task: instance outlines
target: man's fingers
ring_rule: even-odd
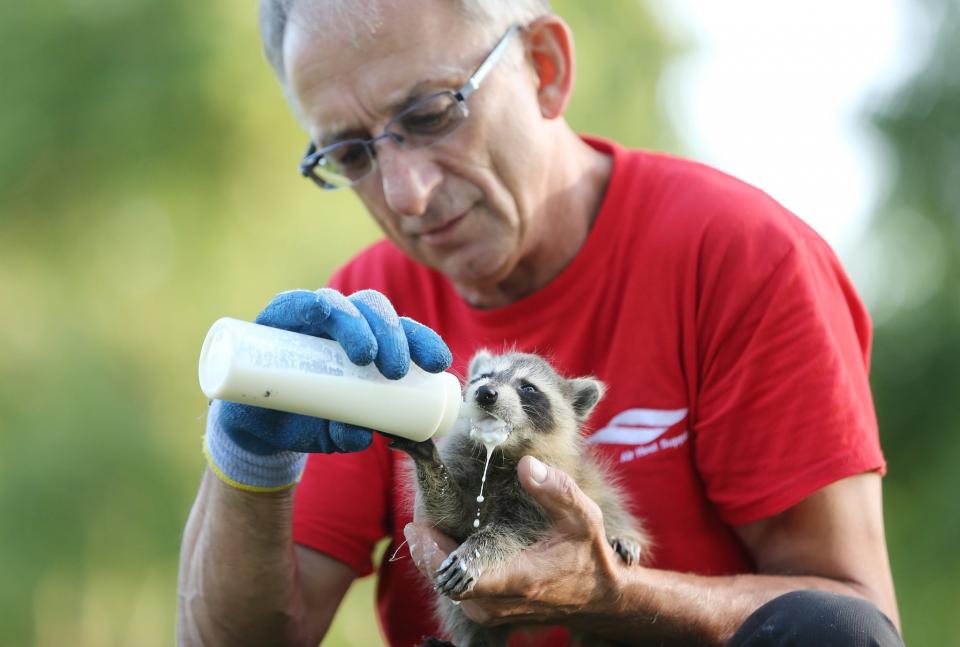
[[[366,319],[348,299],[336,290],[325,288],[313,292],[304,290],[292,290],[278,294],[256,318],[255,322],[259,324],[314,336],[333,339],[341,345],[352,362],[359,365],[368,365],[377,355],[377,340]]]
[[[406,336],[412,360],[423,369],[432,373],[437,373],[447,370],[452,363],[452,354],[442,338],[433,330],[408,317],[401,317],[400,321]]]
[[[383,375],[391,379],[399,379],[409,371],[410,355],[407,339],[397,314],[389,300],[382,294],[373,290],[362,290],[351,295],[348,299],[363,316],[377,341],[376,366]]]
[[[259,324],[305,334],[317,335],[322,332],[321,326],[326,320],[330,314],[331,306],[326,300],[320,299],[316,293],[306,290],[291,290],[278,294],[260,313],[254,321]]]
[[[443,340],[431,329],[409,318],[400,318],[387,298],[376,290],[361,290],[347,297],[334,289],[323,288],[317,291],[295,290],[279,293],[256,318],[256,323],[310,335],[333,339],[341,345],[352,362],[359,365],[366,365],[373,361],[384,376],[395,380],[403,377],[409,370],[411,359],[424,370],[435,373],[446,370],[452,364],[452,355]]]
[[[359,365],[367,365],[376,358],[378,351],[378,341],[367,320],[350,300],[338,291],[328,288],[323,288],[315,292],[317,300],[329,304],[329,316],[317,326],[316,332],[310,334],[332,338],[341,345],[352,362]]]
[[[563,471],[545,464],[531,456],[524,456],[518,464],[518,477],[522,486],[544,509],[552,519],[558,532],[574,535],[589,534],[591,529],[602,526],[602,517],[598,505],[584,494],[572,478]]]
[[[222,429],[232,429],[241,430],[247,433],[236,435],[235,441],[242,449],[256,454],[265,455],[274,453],[278,450],[278,446],[261,437],[257,432],[263,430],[275,428],[286,413],[225,401],[215,400],[211,403],[208,415],[216,420]]]
[[[329,421],[329,436],[335,446],[342,452],[354,452],[363,450],[367,448],[371,445],[373,432],[365,428],[336,421]]]

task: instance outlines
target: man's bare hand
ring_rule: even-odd
[[[544,509],[553,521],[553,528],[546,538],[530,547],[499,569],[484,573],[470,591],[458,597],[467,616],[480,624],[499,624],[504,622],[571,623],[573,615],[610,609],[618,600],[617,573],[623,568],[606,538],[601,511],[595,502],[587,497],[568,474],[528,456],[518,464],[518,477],[522,486]],[[404,529],[411,555],[420,570],[433,581],[438,568],[458,544],[418,518]]]

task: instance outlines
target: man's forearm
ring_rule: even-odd
[[[297,588],[296,567],[291,535],[292,490],[266,494],[244,492],[225,485],[207,469],[184,533],[178,583],[178,645],[306,644],[311,636],[303,620],[303,605]]]
[[[880,605],[880,600],[872,600],[868,592],[858,585],[814,576],[746,575],[724,576],[706,576],[640,568],[622,569],[617,583],[616,592],[594,610],[586,612],[575,621],[579,629],[618,642],[632,644],[639,638],[666,646],[675,645],[690,645],[719,646],[725,644],[752,613],[765,603],[783,594],[800,589],[814,589],[863,598]],[[881,609],[889,615],[891,610]]]

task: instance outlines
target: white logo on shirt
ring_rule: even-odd
[[[627,410],[615,416],[603,427],[589,437],[588,442],[595,444],[607,444],[634,445],[635,447],[622,451],[620,457],[620,463],[626,462],[666,449],[678,447],[687,441],[689,434],[686,430],[682,434],[669,438],[661,438],[672,426],[680,422],[686,417],[688,412],[686,408],[673,410],[645,409],[636,408]]]

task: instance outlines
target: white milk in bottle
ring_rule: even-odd
[[[199,367],[200,387],[207,397],[344,422],[419,441],[448,432],[456,421],[462,400],[459,380],[450,373],[431,374],[412,364],[407,375],[397,381],[384,377],[374,365],[358,366],[351,362],[339,344],[334,341],[223,317],[211,327],[202,346]]]

